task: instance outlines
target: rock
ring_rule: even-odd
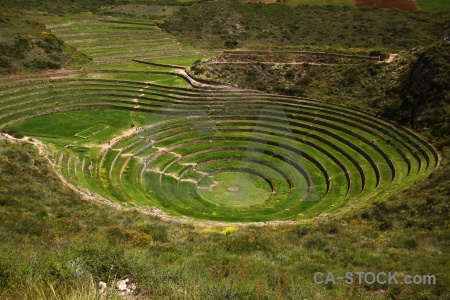
[[[101,294],[105,293],[107,286],[108,285],[104,282],[100,281],[99,284],[99,291]]]
[[[126,291],[127,289],[127,285],[128,279],[124,279],[126,280],[121,280],[116,283],[116,286],[119,291]]]

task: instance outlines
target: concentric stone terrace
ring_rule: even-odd
[[[61,24],[48,25],[46,28],[70,45],[90,58],[93,62],[92,66],[96,66],[125,63],[129,62],[133,59],[143,60],[169,58],[197,54],[201,51],[183,49],[173,38],[159,30],[155,25],[141,20],[130,20],[105,18],[107,19],[76,20]]]
[[[170,214],[225,221],[262,221],[311,218],[325,212],[339,211],[357,202],[386,197],[428,174],[437,166],[438,158],[436,151],[420,137],[398,125],[359,110],[308,99],[263,94],[253,91],[201,85],[186,87],[122,79],[101,79],[101,72],[96,76],[64,76],[51,78],[33,78],[17,81],[0,82],[0,124],[2,129],[35,127],[43,122],[49,122],[47,118],[76,112],[80,117],[85,113],[101,110],[103,116],[120,111],[141,116],[139,124],[132,128],[128,125],[106,141],[102,134],[115,124],[101,121],[78,132],[75,138],[86,141],[86,147],[96,148],[100,142],[102,151],[87,153],[65,147],[48,138],[47,155],[65,178],[80,189],[87,189],[113,201],[144,206],[154,206]],[[181,75],[167,73],[165,78]]]

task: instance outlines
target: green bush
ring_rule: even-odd
[[[322,251],[326,249],[327,243],[323,238],[319,237],[311,237],[306,240],[305,247],[309,249],[320,250]]]
[[[434,14],[419,12],[410,12],[406,14],[397,10],[385,10],[374,8],[365,8],[329,6],[303,6],[291,7],[284,5],[246,4],[239,1],[218,1],[212,5],[207,2],[193,5],[178,11],[162,24],[163,28],[182,37],[185,41],[210,48],[221,48],[225,40],[226,47],[233,48],[237,46],[237,40],[240,47],[251,47],[257,49],[263,44],[271,47],[309,45],[316,45],[322,47],[375,48],[372,54],[383,55],[385,50],[396,51],[426,44],[431,40],[442,39],[442,35],[445,30],[445,21],[448,17],[448,13]]]
[[[57,69],[61,67],[61,66],[59,63],[48,60],[33,59],[31,62],[24,62],[23,64],[26,68],[35,69]]]
[[[146,224],[139,227],[139,230],[148,234],[152,237],[154,241],[161,242],[167,242],[168,240],[168,233],[167,229],[164,225],[156,224]]]
[[[298,237],[299,238],[300,238],[308,234],[312,231],[312,227],[310,226],[301,225],[297,225],[292,228],[292,233]]]
[[[111,244],[105,240],[99,239],[89,241],[77,246],[78,247],[75,251],[76,255],[83,258],[83,264],[86,268],[96,279],[106,281],[116,278],[122,278],[130,273],[128,264],[125,257],[125,250],[123,246],[119,244]]]
[[[240,254],[246,253],[250,253],[256,251],[270,252],[274,247],[273,240],[248,233],[248,234],[229,235],[226,240],[225,245],[225,249],[230,252]]]
[[[408,249],[415,249],[418,245],[417,240],[413,237],[409,237],[404,240],[404,247]]]
[[[20,133],[13,129],[8,129],[10,130],[4,130],[4,132],[18,139],[22,139],[24,136],[24,135]]]

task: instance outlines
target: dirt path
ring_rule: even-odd
[[[186,80],[191,83],[192,86],[199,88],[218,89],[237,90],[241,90],[243,89],[238,89],[225,84],[215,85],[204,83],[198,81],[194,78],[184,69],[181,69],[176,71],[179,74]]]
[[[102,149],[102,153],[110,148],[120,140],[131,136],[135,134],[134,133],[138,132],[137,128],[132,128],[125,131],[120,135],[115,137],[108,142],[103,144],[97,145],[95,145],[99,147]],[[141,93],[138,97],[133,99],[133,102],[138,103],[139,99],[145,95],[143,91],[149,86],[146,84],[146,86],[138,91]],[[135,109],[140,107],[140,105],[136,103]]]
[[[399,55],[395,53],[391,53],[388,59],[384,61],[380,61],[386,63],[390,63]]]
[[[120,140],[131,136],[136,132],[136,128],[132,128],[125,131],[121,134],[117,136],[116,136],[108,142],[103,144],[95,145],[96,146],[101,148],[102,150],[102,152],[107,150],[113,145]]]
[[[270,64],[291,65],[301,65],[305,64],[312,65],[336,65],[339,63],[321,63],[304,61],[294,62],[288,62],[266,61],[262,61],[264,62],[256,61],[210,61],[206,63],[211,65],[216,64]],[[391,53],[388,59],[378,62],[388,63],[390,63],[399,55],[395,53]]]
[[[208,64],[271,64],[290,65],[301,65],[305,64],[312,65],[336,65],[336,62],[335,64],[331,63],[325,63],[305,62],[285,62],[267,61],[263,62],[251,61],[239,61],[241,62],[236,61],[232,61],[226,62],[228,61],[224,61],[220,62],[208,62]]]

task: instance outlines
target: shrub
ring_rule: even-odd
[[[2,261],[0,261],[0,288],[6,288],[8,285],[9,280],[11,271],[9,266],[7,265]]]
[[[247,253],[255,251],[271,251],[273,248],[273,240],[253,235],[254,234],[240,234],[235,236],[229,235],[226,240],[225,245],[225,249],[230,252],[237,253]]]
[[[237,48],[238,44],[239,43],[235,40],[227,40],[224,45],[225,45],[225,47],[232,49]]]
[[[61,67],[61,66],[59,63],[48,60],[33,59],[31,62],[24,62],[23,65],[28,68],[41,69],[57,69]]]
[[[82,257],[85,263],[84,263],[88,271],[97,279],[105,281],[108,281],[114,278],[121,278],[129,274],[128,268],[128,264],[125,258],[125,252],[123,246],[120,244],[111,244],[105,240],[95,239],[91,241],[85,241],[81,244],[79,249],[75,249],[75,255],[78,257]]]
[[[311,237],[306,241],[305,246],[306,248],[311,249],[319,250],[323,250],[326,248],[327,244],[327,242],[321,238],[319,237]]]
[[[311,76],[304,76],[304,77],[297,81],[296,83],[297,85],[301,85],[306,86],[312,83],[313,80]]]
[[[139,230],[149,235],[153,238],[154,241],[161,242],[167,242],[168,240],[168,234],[167,229],[164,225],[158,224],[146,224],[144,225],[139,227]]]
[[[297,225],[292,228],[292,233],[296,235],[298,238],[302,237],[306,235],[312,231],[312,228],[309,226],[299,225]]]
[[[385,231],[391,229],[392,229],[393,225],[393,222],[390,220],[385,220],[381,221],[381,222],[378,227],[380,231]]]
[[[109,227],[106,231],[106,235],[109,241],[113,243],[115,242],[119,242],[121,240],[125,239],[127,236],[124,231],[124,229],[118,226],[111,226],[113,227]]]
[[[320,228],[322,232],[328,233],[331,234],[335,234],[339,233],[340,228],[340,224],[336,221],[330,221],[322,225],[321,226]]]
[[[416,248],[418,244],[417,245],[417,240],[413,237],[409,237],[405,239],[403,245],[404,243],[404,247],[408,249],[412,249]]]
[[[0,56],[0,69],[6,69],[7,72],[8,70],[12,68],[12,64],[6,57]]]
[[[12,130],[5,130],[4,132],[18,139],[22,139],[24,136],[24,135],[20,133],[15,130],[11,129]]]
[[[140,231],[130,230],[126,230],[126,234],[128,238],[135,247],[141,247],[152,243],[154,241],[153,240],[152,236],[144,232]]]

